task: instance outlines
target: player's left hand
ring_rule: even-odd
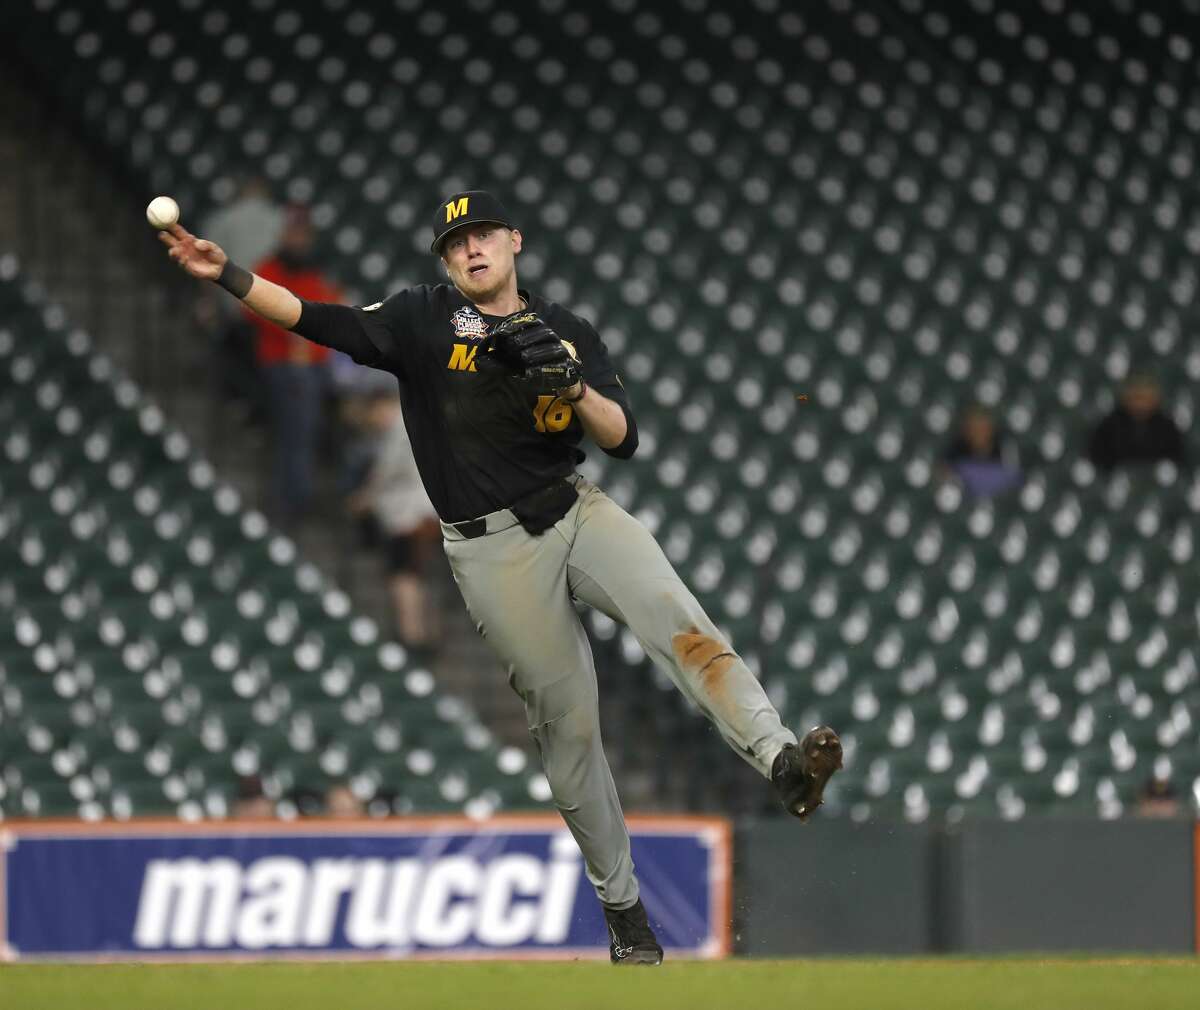
[[[504,369],[530,386],[537,392],[557,394],[576,385],[581,379],[577,360],[555,331],[534,312],[523,310],[505,318],[495,325],[482,344],[483,358],[501,365]]]

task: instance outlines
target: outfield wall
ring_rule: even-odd
[[[605,957],[608,937],[577,848],[557,817],[531,816],[476,822],[461,818],[186,824],[178,822],[0,824],[0,957],[8,959],[95,960],[414,957]],[[633,852],[647,907],[671,956],[718,957],[732,951],[755,956],[1035,951],[1196,952],[1200,831],[1189,821],[1100,822],[1054,819],[937,826],[818,820],[806,825],[783,819],[740,822],[731,845],[729,822],[711,818],[631,817]]]
[[[818,953],[882,953],[1048,951],[1192,952],[1197,950],[1198,862],[1197,827],[1186,821],[1123,820],[1111,822],[1029,818],[1019,822],[976,822],[950,827],[850,823],[830,820],[804,825],[775,820],[739,824],[735,844],[735,951],[758,956],[788,956]]]
[[[127,823],[35,822],[0,824],[0,958],[8,960],[219,960],[293,958],[608,958],[608,932],[577,845],[557,816],[531,815],[475,821],[461,817],[242,822],[131,822]],[[645,903],[663,944],[679,956],[714,959],[730,952],[730,824],[716,817],[630,817],[632,847]]]

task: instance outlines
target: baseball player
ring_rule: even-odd
[[[626,825],[601,742],[595,668],[587,639],[573,603],[580,600],[627,626],[655,661],[712,721],[735,752],[770,779],[787,811],[804,820],[821,802],[826,782],[842,763],[841,741],[829,727],[814,727],[799,743],[769,702],[761,686],[682,582],[649,532],[594,484],[575,472],[584,435],[611,456],[627,460],[637,448],[638,434],[630,404],[600,337],[589,322],[517,285],[516,260],[524,239],[506,208],[488,191],[455,193],[440,203],[433,216],[432,247],[451,283],[409,288],[363,308],[307,301],[231,262],[220,248],[175,225],[161,234],[171,257],[192,276],[213,281],[274,323],[396,376],[420,475],[440,518],[445,552],[469,613],[503,663],[511,686],[521,698],[555,802],[584,855],[587,874],[604,909],[613,963],[660,964],[663,955],[639,896]]]

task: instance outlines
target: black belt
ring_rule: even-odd
[[[474,539],[484,535],[487,530],[487,522],[485,518],[479,518],[456,523],[449,523],[464,539]]]
[[[533,535],[539,535],[559,520],[567,513],[578,497],[574,483],[561,478],[526,495],[508,507],[526,531]],[[465,539],[475,539],[487,533],[487,517],[479,518],[449,524]]]

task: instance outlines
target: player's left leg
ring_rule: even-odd
[[[649,531],[599,489],[585,482],[579,488],[581,495],[568,562],[568,580],[574,595],[630,628],[646,652],[705,713],[736,752],[774,782],[790,811],[802,817],[818,805],[824,784],[842,760],[836,735],[824,727],[807,735],[802,748],[770,702],[760,684],[683,583]]]
[[[796,736],[784,726],[759,683],[683,583],[648,530],[598,489],[589,487],[580,504],[574,539],[568,560],[568,576],[573,595],[629,627],[647,653],[710,718],[734,749],[766,776],[783,745],[796,743]]]

